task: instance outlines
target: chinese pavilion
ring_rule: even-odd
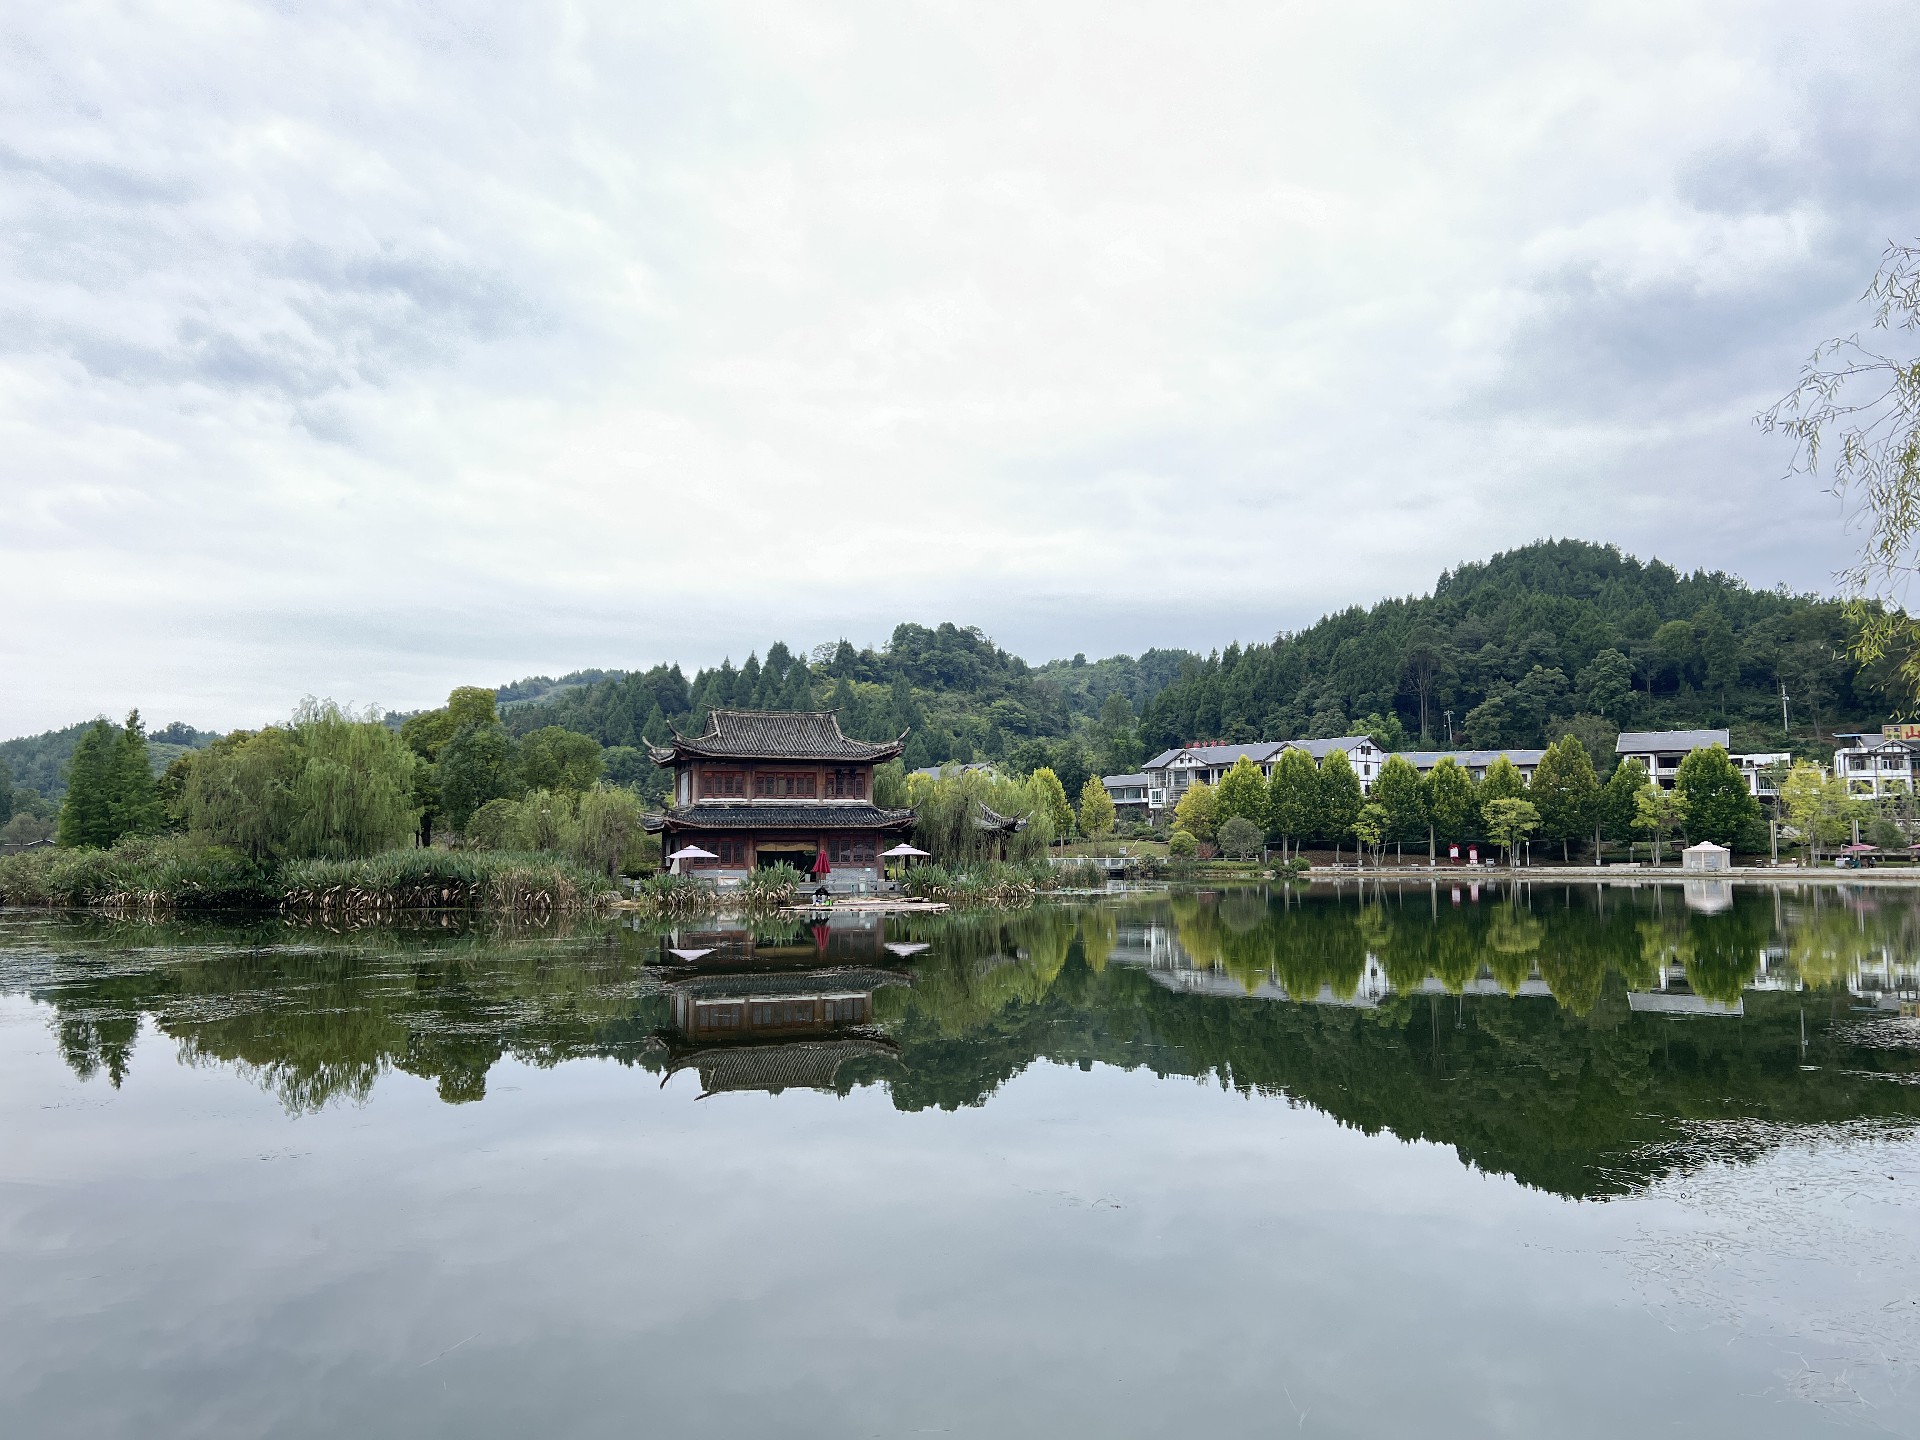
[[[670,745],[649,748],[654,764],[675,769],[673,803],[647,827],[663,834],[666,854],[693,845],[717,858],[683,862],[682,869],[721,881],[744,879],[751,870],[784,862],[807,875],[816,874],[818,857],[824,853],[831,869],[820,878],[836,890],[858,890],[876,885],[881,874],[880,852],[912,830],[911,809],[883,809],[872,803],[874,767],[901,754],[902,741],[871,743],[845,738],[832,712],[770,713],[719,710],[709,714],[704,732],[694,737],[673,736]]]

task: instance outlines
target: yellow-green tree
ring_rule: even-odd
[[[1054,770],[1048,767],[1042,767],[1032,772],[1028,784],[1034,810],[1045,817],[1053,836],[1064,839],[1071,831],[1075,822],[1074,812],[1067,799],[1063,784]]]
[[[1635,828],[1653,837],[1653,864],[1661,864],[1661,843],[1663,838],[1682,829],[1687,819],[1687,802],[1684,795],[1650,784],[1635,795]]]
[[[1177,827],[1185,830],[1199,841],[1211,843],[1216,836],[1219,817],[1216,794],[1213,786],[1197,783],[1190,786],[1181,796],[1175,807],[1175,822]]]
[[[1505,849],[1508,866],[1512,865],[1514,848],[1525,840],[1539,824],[1539,812],[1531,802],[1517,798],[1502,796],[1486,802],[1482,807],[1483,821],[1489,840]]]
[[[1223,823],[1232,817],[1244,818],[1265,832],[1269,812],[1267,784],[1258,767],[1243,754],[1221,779],[1215,789],[1216,823]]]
[[[1102,838],[1113,831],[1116,819],[1115,805],[1100,776],[1089,776],[1081,794],[1078,817],[1082,833],[1092,839]]]
[[[1780,786],[1780,801],[1788,822],[1799,835],[1810,863],[1817,863],[1822,846],[1842,844],[1850,833],[1852,821],[1868,813],[1868,807],[1850,794],[1845,781],[1810,763],[1802,762],[1793,764]]]

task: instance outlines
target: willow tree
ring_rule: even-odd
[[[268,727],[258,732],[233,731],[196,756],[186,784],[186,807],[189,832],[206,840],[238,850],[257,861],[273,862],[287,855],[291,822],[291,791],[301,760],[290,734],[284,727]]]
[[[370,714],[361,717],[331,702],[306,702],[296,714],[292,737],[301,761],[290,789],[289,854],[327,858],[354,858],[409,844],[420,819],[413,797],[414,754],[398,733]]]
[[[1894,344],[1899,332],[1920,332],[1920,245],[1890,244],[1861,300],[1871,307],[1873,342],[1857,334],[1825,342],[1808,360],[1794,389],[1756,419],[1763,431],[1785,433],[1795,444],[1788,472],[1825,480],[1827,489],[1851,509],[1866,538],[1857,561],[1840,573],[1852,596],[1848,614],[1855,628],[1853,651],[1861,665],[1892,659],[1911,703],[1920,703],[1920,624],[1902,608],[1908,584],[1920,567],[1920,345],[1910,338]]]

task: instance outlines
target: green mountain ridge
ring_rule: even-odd
[[[1545,540],[1443,572],[1430,592],[1332,612],[1304,629],[1202,655],[1179,649],[1029,664],[971,626],[900,623],[884,645],[856,648],[845,640],[799,652],[779,640],[747,658],[687,673],[679,663],[529,677],[495,689],[503,721],[516,736],[555,725],[629,751],[609,772],[617,777],[646,767],[639,748],[700,727],[712,708],[832,708],[849,734],[872,741],[907,734],[907,766],[992,759],[1022,773],[1049,764],[1072,795],[1090,774],[1131,770],[1160,749],[1196,740],[1246,741],[1370,732],[1397,749],[1420,742],[1494,748],[1540,745],[1571,728],[1604,751],[1612,729],[1728,727],[1736,748],[1824,754],[1836,727],[1875,724],[1890,708],[1888,676],[1854,663],[1841,601],[1753,587],[1723,572],[1681,572],[1591,541]],[[13,783],[52,799],[64,791],[63,766],[83,725],[0,743]],[[155,764],[213,737],[176,725],[153,736]],[[1781,726],[1781,690],[1787,692],[1790,725]]]

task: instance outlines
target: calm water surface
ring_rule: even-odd
[[[1920,908],[1902,895],[1832,889],[1780,895],[1695,888],[1164,893],[1039,908],[1023,915],[762,928],[357,931],[128,924],[0,911],[0,1417],[9,1436],[827,1435],[1804,1436],[1833,1429],[1920,1436]]]

